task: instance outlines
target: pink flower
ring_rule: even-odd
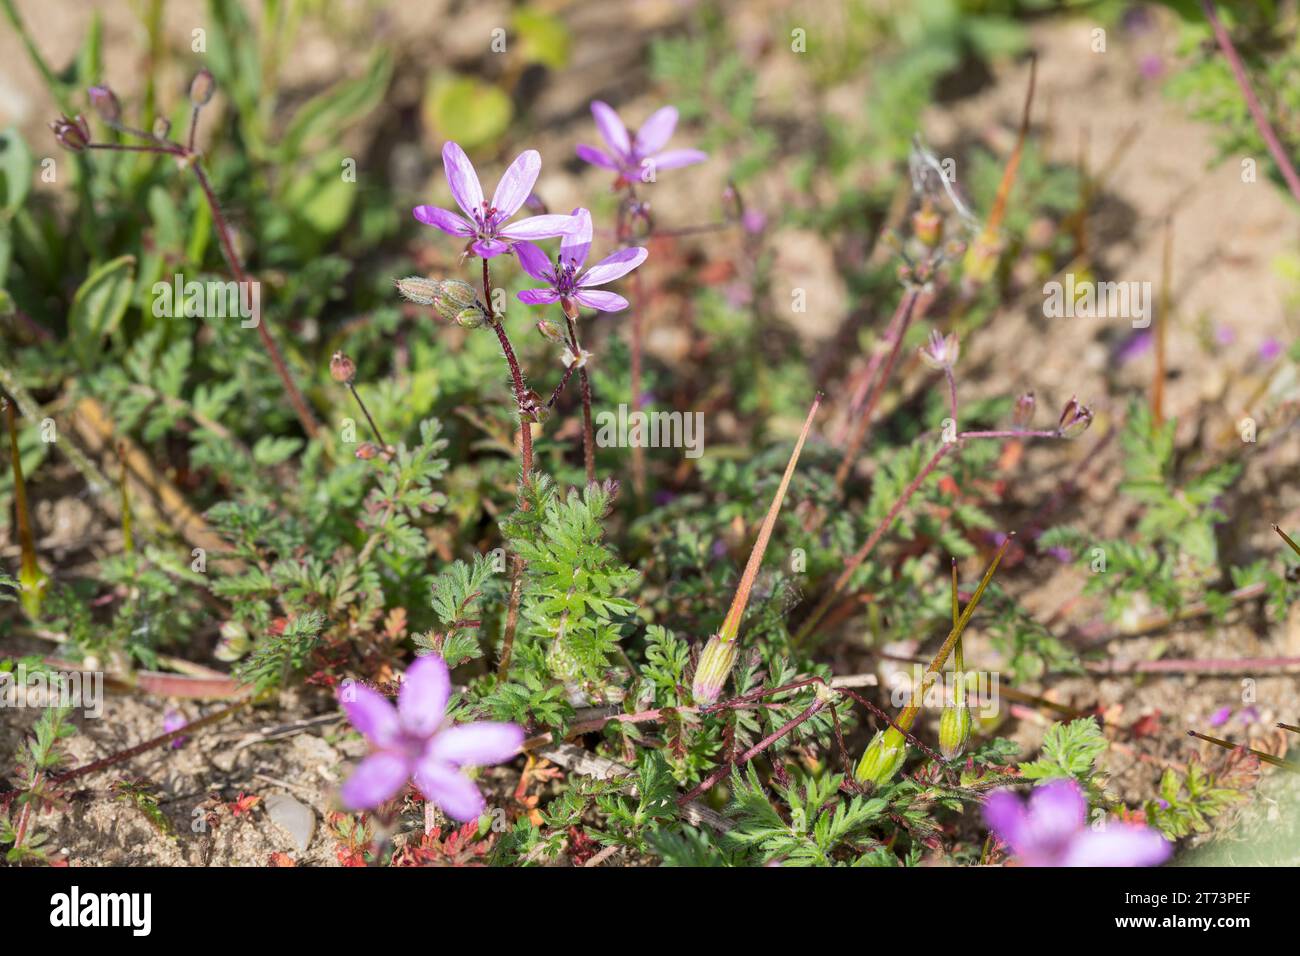
[[[579,226],[572,216],[556,215],[533,216],[511,224],[506,222],[525,204],[540,173],[541,161],[537,150],[528,150],[520,154],[503,175],[490,203],[486,201],[475,169],[463,150],[453,141],[443,146],[444,168],[453,197],[465,216],[430,205],[419,205],[412,210],[416,219],[452,235],[474,239],[472,250],[486,260],[509,250],[510,241],[534,240],[564,235]]]
[[[628,180],[653,181],[655,171],[681,167],[704,161],[708,155],[702,151],[688,149],[664,150],[678,123],[678,110],[668,105],[653,113],[632,139],[617,113],[605,101],[592,101],[591,110],[599,130],[608,147],[608,151],[586,145],[576,146],[576,154],[588,163],[615,171]]]
[[[363,685],[349,685],[340,691],[339,700],[350,721],[376,749],[359,764],[340,791],[343,802],[349,809],[372,809],[397,795],[408,780],[413,780],[423,795],[457,821],[468,822],[478,819],[486,805],[476,785],[461,772],[462,767],[501,763],[518,754],[524,739],[524,729],[511,723],[479,722],[450,726],[444,717],[451,690],[450,675],[443,658],[432,655],[418,659],[406,672],[395,709],[381,694]]]
[[[524,290],[518,294],[519,301],[532,305],[553,303],[559,300],[570,300],[599,311],[616,312],[627,308],[629,304],[625,298],[613,293],[592,289],[626,275],[642,263],[648,255],[646,248],[636,247],[624,248],[610,255],[583,272],[593,235],[592,219],[588,210],[581,208],[574,210],[574,217],[581,222],[580,229],[561,238],[560,254],[553,264],[543,251],[532,243],[520,242],[512,248],[524,270],[532,277],[547,284],[546,288]]]
[[[1164,862],[1172,853],[1172,846],[1159,832],[1145,826],[1107,821],[1103,829],[1095,830],[1086,825],[1087,803],[1077,784],[1070,780],[1056,780],[1039,787],[1031,794],[1027,805],[1011,790],[993,792],[985,801],[984,816],[989,828],[1009,847],[1022,865],[1041,867],[1088,867],[1153,866]]]

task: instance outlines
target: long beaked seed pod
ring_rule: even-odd
[[[693,682],[692,693],[697,703],[708,704],[716,700],[735,662],[738,652],[739,626],[784,498],[822,398],[819,392],[811,406],[796,444],[753,547],[727,615],[719,632],[711,637],[700,659]]]

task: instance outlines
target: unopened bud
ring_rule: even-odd
[[[970,711],[964,702],[944,709],[940,719],[939,736],[940,752],[946,760],[954,760],[963,753],[971,735],[972,721]]]
[[[546,319],[540,319],[537,324],[538,331],[547,339],[554,342],[562,342],[564,338],[562,330],[554,323]]]
[[[330,374],[335,381],[341,384],[349,384],[355,379],[356,369],[354,362],[342,351],[336,351],[331,358],[330,367]]]
[[[220,627],[220,638],[213,655],[219,660],[225,662],[232,662],[240,659],[250,650],[252,643],[251,639],[246,628],[242,623],[235,621],[227,621]]]
[[[456,314],[455,321],[461,327],[467,329],[473,329],[481,327],[484,324],[485,316],[482,310],[477,307],[464,308]]]
[[[215,90],[215,80],[211,72],[204,67],[193,77],[190,87],[189,94],[192,105],[198,107],[206,105],[210,100]]]
[[[436,312],[445,319],[456,322],[464,326],[469,318],[463,315],[468,309],[479,312],[479,325],[486,312],[479,304],[473,286],[459,280],[443,280],[439,284],[432,303]]]
[[[91,141],[89,128],[84,119],[80,114],[74,120],[64,115],[49,124],[55,135],[57,140],[62,147],[74,152],[80,152],[85,150]]]
[[[1017,400],[1014,406],[1012,419],[1013,427],[1017,429],[1024,429],[1031,423],[1036,406],[1036,399],[1035,394],[1032,390],[1022,394]]]
[[[955,333],[951,333],[946,336],[941,335],[937,330],[932,330],[930,338],[927,344],[919,349],[919,356],[924,364],[931,369],[938,370],[952,369],[958,359],[960,352],[960,347],[958,339]]]
[[[928,202],[913,215],[912,222],[913,233],[920,242],[928,248],[933,249],[938,247],[942,241],[943,235],[943,221],[941,216]]]
[[[94,86],[89,88],[88,93],[91,104],[100,117],[108,124],[116,123],[120,119],[121,113],[120,101],[108,86]]]
[[[1072,396],[1062,411],[1058,424],[1058,429],[1062,437],[1069,439],[1077,437],[1087,430],[1093,420],[1093,414],[1091,410],[1077,401],[1077,397]]]
[[[412,276],[396,280],[396,286],[400,294],[409,301],[422,305],[428,306],[433,305],[441,284],[440,280]]]
[[[699,705],[708,705],[716,702],[735,663],[738,656],[738,642],[734,640],[727,641],[714,634],[707,643],[699,659],[692,685],[692,693],[695,703]]]
[[[380,453],[378,446],[370,442],[364,442],[358,446],[355,452],[355,457],[360,460],[371,460],[377,457]]]
[[[152,131],[155,139],[166,140],[170,135],[172,123],[166,117],[159,117],[154,122]]]
[[[878,787],[888,783],[902,767],[906,757],[906,741],[903,735],[891,726],[885,731],[876,733],[870,742],[856,768],[854,775],[857,782],[864,784],[870,783]]]

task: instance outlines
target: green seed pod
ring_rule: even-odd
[[[943,709],[940,721],[939,735],[940,751],[945,759],[954,760],[964,752],[972,732],[972,721],[969,708],[964,703]]]
[[[870,783],[876,786],[882,786],[892,780],[901,768],[906,758],[906,738],[897,730],[890,726],[886,731],[878,732],[872,739],[859,762],[854,774],[856,781],[863,784]]]
[[[716,702],[738,656],[738,642],[734,640],[723,640],[719,635],[713,635],[709,640],[699,659],[693,681],[692,692],[695,702],[700,705],[707,705]]]

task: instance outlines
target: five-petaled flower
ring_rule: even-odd
[[[541,249],[529,242],[517,242],[512,248],[524,270],[532,277],[547,284],[545,288],[529,289],[518,293],[519,300],[527,304],[547,304],[560,301],[567,313],[574,303],[605,312],[616,312],[627,308],[629,303],[625,298],[614,293],[592,289],[626,275],[642,263],[647,255],[647,249],[640,247],[624,248],[610,255],[583,272],[593,235],[592,219],[588,210],[580,207],[572,215],[581,223],[578,231],[562,237],[559,256],[553,264]]]
[[[653,181],[656,171],[681,167],[707,160],[707,153],[692,149],[663,150],[673,133],[678,120],[678,111],[670,105],[659,109],[648,118],[633,138],[616,112],[605,101],[592,101],[591,109],[599,131],[608,146],[608,151],[583,144],[576,146],[576,154],[588,163],[618,172],[626,181]]]
[[[412,778],[424,796],[455,819],[465,823],[480,817],[486,804],[476,785],[461,772],[462,767],[501,763],[518,754],[524,739],[523,728],[511,723],[479,722],[450,726],[444,716],[451,691],[450,672],[442,658],[432,654],[416,661],[406,672],[395,709],[381,694],[361,684],[341,688],[339,700],[351,723],[376,747],[374,752],[363,760],[341,788],[342,801],[350,810],[372,809],[397,795],[407,781]]]
[[[490,203],[484,197],[480,181],[472,164],[460,146],[448,141],[442,151],[445,171],[452,195],[465,216],[430,205],[419,205],[412,210],[416,219],[452,235],[474,240],[471,247],[478,256],[488,259],[506,252],[513,241],[542,239],[564,235],[577,228],[578,224],[571,215],[539,215],[508,223],[529,197],[541,169],[540,154],[534,150],[526,150],[517,157],[501,178]]]
[[[985,821],[999,838],[1008,845],[1022,865],[1041,867],[1153,866],[1164,862],[1172,853],[1172,845],[1157,831],[1145,826],[1108,821],[1098,830],[1086,825],[1087,801],[1077,785],[1071,780],[1056,780],[1039,787],[1031,794],[1027,806],[1013,791],[1003,790],[989,794],[984,807]]]

